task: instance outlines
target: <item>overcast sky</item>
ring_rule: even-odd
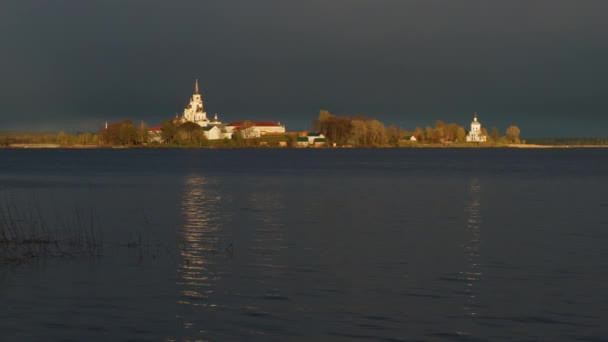
[[[504,129],[512,123],[520,126],[523,136],[608,136],[608,19],[608,0],[495,0],[364,0],[245,0],[239,1],[171,0],[1,0],[0,5],[0,130],[13,129],[82,131],[99,129],[104,122],[127,118],[155,125],[183,110],[198,77],[208,114],[218,113],[223,121],[249,120],[276,120],[286,124],[289,130],[306,130],[321,108],[339,114],[362,114],[408,128],[433,124],[436,119],[468,125],[475,111],[484,126]]]

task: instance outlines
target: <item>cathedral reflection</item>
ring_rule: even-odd
[[[464,250],[467,260],[467,267],[462,273],[466,286],[465,291],[467,298],[463,308],[466,314],[470,316],[474,316],[478,315],[477,309],[478,305],[477,301],[478,283],[481,279],[482,275],[480,260],[481,237],[480,230],[482,218],[480,211],[481,186],[478,179],[471,179],[469,186],[468,198],[466,204],[466,212],[467,216],[466,233],[468,238],[464,245]]]
[[[184,219],[184,223],[179,232],[179,244],[180,258],[178,268],[178,288],[181,293],[177,303],[198,306],[209,306],[208,298],[213,292],[213,284],[217,281],[218,277],[212,257],[218,253],[222,238],[221,232],[222,226],[221,220],[217,218],[220,214],[220,205],[221,197],[218,193],[213,191],[212,183],[204,177],[196,175],[190,175],[185,182],[185,190],[182,197],[181,210]]]
[[[232,320],[234,311],[242,311],[253,317],[262,313],[280,310],[288,313],[289,301],[276,301],[285,297],[285,281],[289,280],[284,260],[284,253],[286,249],[284,225],[281,215],[284,208],[284,194],[276,183],[268,182],[263,184],[243,182],[229,183],[199,175],[191,175],[185,179],[181,205],[183,223],[179,231],[179,251],[177,289],[178,293],[176,318],[182,335],[194,339],[208,339],[215,334],[209,332],[211,327],[228,326],[232,329],[241,329],[240,325]],[[232,241],[237,238],[235,244],[239,249],[233,253]]]

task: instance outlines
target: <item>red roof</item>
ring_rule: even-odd
[[[231,126],[240,127],[244,125],[247,122],[254,126],[271,126],[278,127],[282,126],[277,122],[267,121],[235,121],[237,122],[232,122],[227,125],[227,126]]]
[[[149,130],[150,131],[159,131],[163,130],[161,128],[161,126],[152,126],[154,127],[150,127]]]

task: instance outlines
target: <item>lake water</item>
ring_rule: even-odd
[[[608,149],[560,149],[538,150],[490,149],[278,150],[0,150],[0,203],[22,213],[21,221],[43,221],[48,229],[60,231],[91,230],[104,245],[94,256],[45,256],[19,263],[0,263],[0,341],[208,340],[213,341],[412,341],[559,340],[608,341]]]

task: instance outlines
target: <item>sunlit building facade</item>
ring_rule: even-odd
[[[185,107],[181,121],[186,122],[192,122],[197,124],[202,127],[205,127],[209,125],[222,125],[216,113],[212,121],[209,119],[205,110],[203,100],[199,90],[198,80],[195,80],[195,86],[194,93],[191,98],[189,104]]]
[[[226,127],[227,132],[233,132],[240,131],[244,138],[258,138],[261,136],[268,134],[285,133],[287,128],[279,122],[269,121],[238,121],[229,123]]]
[[[481,133],[481,124],[478,120],[477,115],[477,113],[475,113],[473,122],[471,122],[471,128],[468,135],[466,137],[466,141],[469,142],[486,142],[487,137]]]

